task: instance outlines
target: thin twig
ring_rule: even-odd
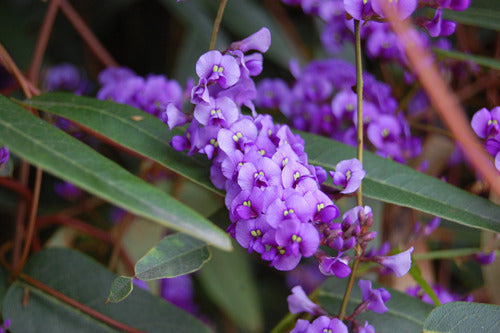
[[[107,67],[115,67],[119,66],[115,60],[110,54],[103,46],[84,21],[72,6],[65,0],[61,0],[60,7],[62,11],[68,19],[73,26],[81,36],[86,43],[97,58]]]
[[[215,45],[222,18],[227,2],[227,0],[221,0],[217,14],[216,18],[214,22],[211,38],[209,46],[209,50],[211,50],[215,49]]]
[[[55,19],[61,0],[51,0],[46,12],[38,37],[35,47],[34,53],[31,61],[29,69],[27,73],[27,77],[34,86],[38,85],[39,76],[43,58],[48,42]]]

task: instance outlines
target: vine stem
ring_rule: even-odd
[[[209,50],[214,50],[215,48],[216,41],[220,26],[222,18],[227,2],[227,0],[221,0],[220,3],[216,18],[214,22],[211,38],[209,46]]]
[[[363,111],[362,106],[363,90],[362,67],[361,52],[360,24],[359,20],[354,20],[355,36],[356,72],[357,111],[357,157],[360,162],[363,163]],[[358,243],[355,248],[357,256],[353,264],[351,273],[341,305],[338,318],[342,321],[345,316],[348,303],[355,279],[362,252],[361,246]],[[360,184],[356,197],[357,206],[362,206],[362,184]]]

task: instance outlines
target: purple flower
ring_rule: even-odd
[[[251,190],[253,187],[264,188],[268,186],[279,185],[281,184],[280,174],[281,176],[281,170],[275,162],[266,157],[263,157],[253,163],[249,162],[245,163],[241,168],[238,174],[238,183],[243,190]]]
[[[250,50],[255,50],[264,53],[268,50],[271,44],[271,35],[269,29],[264,27],[255,33],[240,41],[234,42],[230,45],[229,50],[239,50],[243,52],[246,52]]]
[[[500,130],[500,107],[496,107],[491,110],[491,112],[484,108],[481,109],[475,113],[471,121],[471,125],[474,131],[478,137],[484,139],[490,136],[495,136]]]
[[[363,303],[367,304],[366,309],[373,311],[377,313],[381,314],[389,310],[384,304],[390,299],[390,293],[383,288],[376,289],[372,289],[372,281],[360,279],[358,283],[362,293],[362,299]]]
[[[375,328],[366,321],[365,322],[364,326],[356,328],[358,329],[354,331],[357,333],[376,333]]]
[[[228,88],[236,84],[240,77],[240,70],[237,62],[234,57],[227,55],[222,55],[218,50],[212,50],[202,55],[198,60],[196,64],[196,72],[200,79],[205,79],[209,82],[216,82],[223,88]]]
[[[54,185],[54,189],[57,194],[66,199],[70,201],[74,201],[81,197],[83,195],[83,191],[81,189],[69,182],[59,182]]]
[[[411,266],[411,254],[415,248],[412,247],[407,250],[398,254],[390,256],[384,256],[374,257],[374,261],[379,263],[385,267],[389,269],[399,277],[403,276],[410,270]]]
[[[263,238],[266,233],[272,229],[270,225],[267,222],[265,216],[261,216],[255,219],[240,220],[235,223],[234,232],[234,237],[242,247],[248,249],[249,254],[253,251],[262,254],[266,251],[266,247],[263,242]]]
[[[348,333],[348,329],[346,325],[342,321],[337,318],[332,319],[326,316],[320,316],[312,322],[310,326],[307,330],[307,333],[327,332],[338,333]]]
[[[4,146],[0,148],[0,168],[4,166],[7,162],[9,158],[10,154],[10,152],[7,146]]]
[[[257,97],[255,102],[257,106],[264,108],[278,108],[285,99],[287,99],[290,92],[288,86],[284,80],[278,79],[264,79],[258,83],[257,88]]]
[[[197,104],[194,110],[194,117],[203,125],[210,125],[224,127],[228,127],[238,119],[239,115],[239,111],[235,103],[230,98],[226,97],[220,97],[216,99],[209,97],[209,103],[201,103]]]
[[[302,287],[299,285],[292,288],[292,294],[287,297],[288,304],[290,313],[297,314],[302,312],[306,312],[313,315],[321,313],[320,306],[310,300],[304,291]]]
[[[424,23],[424,27],[428,30],[430,36],[435,37],[443,36],[444,37],[451,35],[455,31],[456,23],[451,21],[442,19],[442,9],[436,9],[435,15],[433,19]]]
[[[470,0],[438,0],[438,4],[444,8],[452,9],[453,10],[458,11],[462,11],[468,8],[470,4]]]
[[[169,129],[171,130],[175,127],[182,126],[187,123],[188,119],[185,114],[180,111],[173,103],[169,103],[166,107],[162,106],[161,107],[162,110],[159,115],[159,119],[168,125]]]
[[[302,319],[298,319],[296,323],[296,326],[289,332],[292,333],[306,333],[311,325],[309,321]]]
[[[473,301],[472,297],[471,295],[464,297],[449,291],[441,285],[436,284],[431,286],[441,304],[458,301],[464,301],[469,302]],[[408,287],[405,292],[409,295],[413,297],[418,298],[425,302],[429,304],[434,305],[433,301],[430,297],[421,287],[417,285],[418,286],[412,287]]]
[[[193,301],[194,293],[191,275],[186,274],[172,278],[167,278],[161,279],[160,291],[163,298],[171,303],[184,310],[193,314],[197,312],[197,308]]]
[[[333,179],[333,184],[337,186],[341,186],[345,188],[340,192],[346,194],[354,193],[358,189],[361,184],[362,180],[366,174],[361,163],[358,159],[354,158],[353,159],[345,160],[339,162],[336,166],[334,172],[330,171],[330,175]]]
[[[8,332],[7,331],[7,330],[10,326],[11,325],[11,321],[8,317],[0,326],[0,333]]]
[[[71,64],[66,63],[53,67],[49,70],[48,70],[45,76],[45,86],[46,90],[51,91],[61,90],[68,91],[76,91],[80,86],[82,79],[80,74],[77,68]]]
[[[276,242],[278,245],[294,255],[300,257],[302,256],[307,257],[312,256],[318,249],[320,240],[317,229],[312,224],[305,222],[306,223],[301,222],[297,219],[287,219],[280,224],[276,232],[275,237]]]
[[[480,252],[473,255],[473,257],[479,264],[484,265],[488,265],[492,264],[495,260],[495,251],[492,251],[488,253],[484,252]]]
[[[356,20],[362,20],[365,18],[369,17],[374,14],[373,9],[372,11],[371,1],[363,0],[343,0],[345,11]]]
[[[330,257],[323,253],[317,257],[319,264],[319,268],[321,272],[325,275],[334,275],[339,278],[344,278],[348,276],[352,272],[348,265],[348,260],[341,257],[341,253],[338,254],[337,257]]]
[[[182,108],[182,97],[183,93],[182,88],[179,83],[174,80],[167,80],[165,76],[161,75],[149,75],[146,79],[143,87],[137,97],[137,99],[141,109],[151,114],[155,115],[159,114],[161,105],[172,103],[178,108]]]
[[[384,17],[384,8],[387,6],[392,6],[400,20],[403,20],[409,17],[415,10],[417,6],[417,0],[399,0],[395,1],[391,0],[371,0],[372,7],[375,13],[379,14],[380,16]]]

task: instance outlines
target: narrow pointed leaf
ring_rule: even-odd
[[[487,333],[500,332],[500,306],[496,305],[465,302],[451,302],[435,308],[426,319],[423,332],[426,333],[472,333]]]
[[[112,283],[108,297],[107,302],[117,303],[123,300],[130,295],[133,289],[133,277],[119,276]]]
[[[447,219],[470,227],[493,231],[500,232],[500,222],[498,218],[500,214],[500,206],[478,196],[473,195],[465,191],[440,180],[413,170],[409,167],[379,156],[373,153],[364,151],[364,167],[366,175],[363,181],[363,195],[379,200],[411,208]],[[305,149],[308,154],[310,163],[322,166],[328,170],[333,170],[340,160],[353,158],[356,154],[355,148],[343,144],[330,139],[311,134],[300,132],[306,143]]]
[[[470,8],[465,11],[443,10],[443,18],[449,20],[455,21],[464,24],[489,29],[496,30],[500,30],[500,22],[497,17],[500,17],[500,10],[495,10],[491,8]]]
[[[167,126],[157,118],[141,110],[127,105],[66,93],[59,92],[40,95],[22,103],[71,120],[105,136],[118,144],[153,160],[171,170],[180,174],[214,192],[221,194],[210,182],[207,164],[188,156],[183,152],[177,152],[170,145],[171,138],[177,134],[181,134],[181,130],[170,131]]]
[[[109,291],[109,287],[116,276],[92,259],[74,250],[55,248],[43,250],[35,254],[28,262],[24,269],[24,273],[61,293],[109,318],[144,332],[211,332],[198,319],[167,302],[139,288],[126,299],[119,303],[105,303]],[[11,332],[33,333],[38,332],[64,333],[71,332],[114,332],[121,331],[116,328],[108,325],[102,320],[93,315],[84,313],[75,307],[24,281],[18,279],[11,285],[3,302],[2,317],[11,319],[12,324],[10,328]]]
[[[133,213],[150,219],[167,227],[192,235],[224,249],[230,249],[231,244],[228,237],[224,232],[202,216],[150,184],[145,182],[74,138],[42,120],[34,116],[16,104],[0,95],[0,141],[7,145],[13,153],[40,167],[48,172]]]
[[[438,58],[448,58],[466,61],[469,61],[488,68],[500,70],[500,61],[494,59],[489,57],[480,56],[452,50],[448,50],[437,48],[433,48],[433,51],[437,54]]]
[[[356,317],[362,324],[366,320],[373,326],[377,332],[393,332],[396,327],[398,332],[413,333],[420,333],[424,324],[426,318],[433,308],[432,306],[408,295],[392,289],[373,283],[373,288],[378,288],[383,287],[389,291],[391,295],[390,300],[385,303],[389,310],[383,314],[379,314],[371,311],[367,311]],[[318,295],[318,303],[329,313],[338,313],[347,285],[347,279],[330,278],[321,286]],[[347,315],[351,314],[355,308],[362,301],[360,289],[356,282],[352,290],[351,296],[347,308]]]
[[[190,273],[195,271],[201,268],[205,262],[209,260],[210,254],[206,243],[202,242],[197,239],[181,233],[168,236],[161,241],[136,263],[135,268],[135,277],[143,281],[165,278],[169,278]]]

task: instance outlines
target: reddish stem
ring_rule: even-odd
[[[47,10],[39,33],[35,49],[27,75],[30,81],[34,86],[38,85],[39,76],[40,70],[42,63],[43,58],[48,42],[58,9],[61,0],[51,0],[49,6]]]
[[[22,197],[25,202],[31,203],[32,199],[32,194],[30,189],[19,181],[17,181],[11,178],[1,177],[0,178],[0,187],[2,187],[10,189],[18,194]]]
[[[80,34],[82,38],[87,44],[96,57],[107,67],[116,67],[119,65],[110,54],[103,46],[90,29],[84,21],[79,15],[73,7],[65,0],[61,0],[60,7],[62,11],[76,30]]]
[[[144,332],[140,330],[135,328],[134,328],[114,319],[99,312],[85,305],[62,293],[31,277],[25,274],[20,274],[20,278],[35,287],[75,308],[88,315],[103,322],[124,332],[137,333]]]

